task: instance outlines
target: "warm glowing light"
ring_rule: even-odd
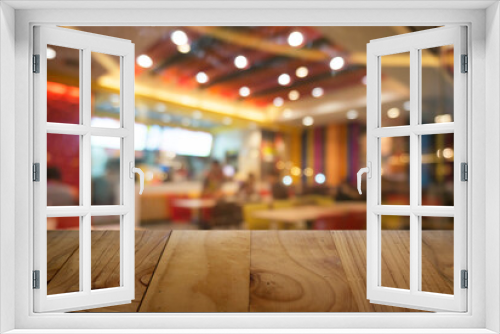
[[[444,149],[443,150],[443,157],[447,159],[449,159],[453,158],[454,154],[454,152],[452,148],[446,148]]]
[[[314,172],[312,168],[308,167],[304,169],[304,175],[309,177],[313,175]]]
[[[284,162],[280,160],[280,162],[279,160],[276,164],[276,168],[279,169],[280,169],[280,170],[285,168],[285,164]]]
[[[202,112],[200,110],[197,110],[193,111],[193,118],[196,119],[201,119],[203,116]]]
[[[53,49],[49,47],[47,47],[46,54],[47,59],[54,59],[56,56],[56,51]]]
[[[284,102],[284,99],[280,97],[276,97],[273,101],[274,106],[279,107],[283,106]]]
[[[179,46],[188,44],[188,38],[185,32],[181,30],[175,30],[171,35],[171,41],[175,44]]]
[[[287,118],[291,118],[293,114],[291,109],[287,108],[283,111],[283,117],[289,119]]]
[[[311,116],[307,116],[302,119],[302,124],[305,126],[310,126],[314,124],[314,120]]]
[[[367,85],[367,76],[364,76],[361,81],[362,81],[362,83],[363,85]]]
[[[392,119],[399,117],[400,113],[400,112],[399,108],[393,107],[395,108],[390,108],[387,112],[387,116]]]
[[[315,176],[315,182],[319,184],[321,184],[325,183],[326,179],[325,175],[321,173],[320,173]]]
[[[232,124],[233,121],[232,118],[228,117],[224,117],[222,121],[223,124],[228,126]]]
[[[248,87],[244,86],[239,89],[239,95],[243,97],[246,97],[250,95],[250,89]]]
[[[295,166],[293,167],[292,167],[290,171],[292,175],[296,176],[300,176],[301,174],[301,169],[299,167]]]
[[[207,83],[209,79],[207,74],[204,72],[198,72],[196,76],[196,81],[201,84]]]
[[[189,44],[182,44],[177,46],[177,50],[181,53],[185,54],[190,52],[191,50],[191,48]]]
[[[291,101],[295,101],[299,99],[300,97],[300,93],[296,90],[291,90],[288,95],[288,96]]]
[[[339,56],[335,57],[330,61],[330,68],[333,70],[339,70],[344,67],[345,62],[343,58]]]
[[[346,118],[350,120],[353,120],[358,118],[358,114],[359,115],[357,110],[351,109],[353,110],[349,110],[346,114]]]
[[[290,75],[283,73],[278,78],[278,83],[283,86],[290,84],[291,80]]]
[[[303,66],[302,66],[296,69],[296,76],[300,78],[306,78],[309,73],[307,67]]]
[[[239,69],[243,69],[247,67],[248,65],[248,60],[245,56],[241,55],[240,55],[236,57],[235,57],[234,61],[234,65]]]
[[[145,68],[150,68],[153,64],[153,63],[152,59],[148,56],[143,54],[137,57],[136,61],[139,66]]]
[[[320,87],[317,87],[313,89],[311,93],[313,97],[318,98],[324,95],[324,89]]]
[[[288,44],[293,47],[297,47],[302,45],[304,41],[304,37],[302,33],[297,31],[293,31],[295,32],[290,33],[288,37]]]
[[[444,114],[442,115],[437,115],[434,120],[436,124],[437,123],[443,123],[452,122],[452,116],[449,114]]]

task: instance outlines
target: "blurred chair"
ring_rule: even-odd
[[[270,225],[270,221],[265,219],[254,218],[253,213],[257,211],[266,210],[270,209],[268,203],[250,203],[243,205],[243,217],[248,229],[251,230],[265,230],[269,229]]]
[[[220,227],[225,227],[234,226],[238,227],[242,221],[242,209],[238,204],[229,202],[218,202],[211,210],[211,214],[209,219],[207,220],[208,224],[207,228],[210,229]]]
[[[347,212],[331,214],[323,216],[317,219],[313,224],[313,229],[316,230],[366,230],[366,212],[357,212]]]

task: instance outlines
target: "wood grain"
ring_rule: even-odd
[[[422,291],[450,294],[453,294],[454,259],[453,254],[454,244],[453,231],[445,230],[428,230],[422,232]]]
[[[118,305],[109,307],[90,309],[86,312],[137,312],[145,294],[157,265],[170,236],[170,231],[136,231],[135,236],[135,299],[129,304]],[[116,253],[116,259],[119,257]]]
[[[250,231],[173,231],[156,271],[139,310],[141,312],[248,312],[249,295],[250,259]]]
[[[129,304],[120,305],[103,308],[90,309],[83,312],[137,312],[145,292],[170,234],[170,231],[135,231],[135,252],[136,272],[135,299]],[[79,288],[78,277],[78,271],[74,272],[78,267],[79,255],[78,248],[70,247],[76,241],[70,242],[71,239],[78,241],[78,231],[50,231],[48,235],[48,254],[52,254],[53,260],[49,260],[48,272],[52,273],[53,278],[48,286],[49,291],[53,293],[63,293],[73,290],[77,292]],[[92,265],[92,285],[102,287],[108,284],[112,286],[119,283],[119,277],[116,277],[116,269],[119,265],[119,247],[116,243],[118,231],[92,231],[93,250]],[[56,254],[64,254],[64,245],[66,250],[74,250],[62,264],[62,256]],[[64,241],[59,240],[66,235],[68,240]],[[108,252],[105,257],[101,252]],[[106,268],[111,268],[108,274]],[[112,243],[116,245],[107,245]]]
[[[366,296],[366,231],[331,231],[332,236],[338,250],[347,278],[360,312],[402,312],[415,311],[407,309],[375,304],[370,303]]]
[[[323,231],[252,231],[251,264],[250,312],[354,312],[358,310],[350,288],[337,250],[329,232]]]
[[[47,232],[47,243],[49,246],[47,249],[47,282],[49,283],[55,275],[72,255],[74,252],[79,250],[79,231],[65,231],[51,230]],[[49,290],[49,294],[54,293]]]

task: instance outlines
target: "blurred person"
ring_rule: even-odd
[[[213,160],[210,165],[209,169],[206,174],[205,178],[203,182],[203,192],[202,190],[203,195],[208,195],[214,197],[219,197],[222,195],[221,192],[222,186],[224,182],[224,177],[223,170],[218,160]]]
[[[258,194],[256,190],[256,178],[254,173],[249,173],[248,176],[247,180],[242,183],[241,184],[238,193],[238,195],[242,200],[249,201],[258,199]]]
[[[279,172],[275,171],[276,172],[272,172],[269,176],[269,181],[271,189],[271,194],[273,199],[276,200],[288,199],[289,197],[288,189],[281,181]]]
[[[78,200],[78,189],[67,184],[62,181],[62,177],[60,171],[57,167],[47,167],[47,206],[66,206],[79,205]]]

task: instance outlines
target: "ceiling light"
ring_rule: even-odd
[[[194,111],[193,112],[193,118],[196,119],[201,119],[202,117],[203,116],[201,111],[200,110],[196,110]]]
[[[291,118],[293,113],[292,114],[292,110],[288,108],[286,108],[283,112],[283,117],[289,119],[287,118]]]
[[[298,68],[297,68],[296,72],[296,76],[300,78],[302,78],[307,77],[308,73],[309,73],[307,67],[303,66],[302,66]]]
[[[309,177],[313,175],[314,172],[312,168],[308,167],[304,169],[304,175]]]
[[[405,101],[403,104],[403,106],[404,110],[409,111],[410,111],[410,101]]]
[[[167,109],[166,105],[163,103],[157,103],[156,106],[156,110],[159,112],[165,112]]]
[[[185,32],[181,30],[175,30],[171,35],[171,39],[174,44],[179,45],[184,45],[188,44],[188,38]]]
[[[352,120],[357,119],[359,114],[357,110],[351,109],[353,110],[349,110],[346,114],[347,119]]]
[[[283,106],[284,102],[284,99],[280,97],[276,97],[273,101],[274,106],[279,107]]]
[[[284,73],[278,77],[278,83],[283,86],[290,84],[291,80],[290,76],[288,74]]]
[[[249,96],[250,94],[250,89],[248,87],[244,86],[240,88],[239,91],[240,96],[245,97]]]
[[[434,119],[435,123],[443,123],[452,122],[452,116],[449,114],[445,114],[441,115],[436,115]]]
[[[190,52],[191,50],[190,44],[182,44],[177,46],[177,50],[181,53],[185,54]]]
[[[395,108],[390,108],[387,112],[387,116],[392,119],[399,117],[400,113],[400,112],[399,108],[393,107]]]
[[[283,177],[282,181],[284,185],[289,186],[293,183],[293,181],[292,177],[287,175]]]
[[[223,124],[226,125],[231,125],[233,120],[231,119],[233,118],[228,117],[224,117],[222,121]]]
[[[47,59],[54,59],[56,56],[56,52],[53,48],[47,47],[46,54]]]
[[[449,159],[453,158],[454,154],[454,153],[453,149],[448,147],[443,150],[443,157],[447,159]]]
[[[320,173],[316,175],[315,178],[316,183],[321,184],[323,184],[326,180],[326,176],[324,174]]]
[[[288,37],[288,44],[293,47],[297,47],[303,44],[304,40],[304,37],[302,33],[297,31],[293,31],[295,32],[290,33]]]
[[[311,116],[307,116],[302,119],[302,124],[305,126],[310,126],[314,124],[314,120]]]
[[[288,96],[291,101],[295,101],[299,99],[300,95],[300,93],[296,90],[291,90],[288,95]]]
[[[136,61],[139,66],[145,68],[149,68],[153,65],[153,61],[152,60],[149,56],[145,55],[141,55],[137,57]]]
[[[313,97],[318,98],[324,95],[324,89],[320,87],[317,87],[313,89],[311,93]]]
[[[333,70],[339,70],[344,66],[345,62],[343,58],[339,56],[335,57],[330,61],[330,68]]]
[[[234,65],[239,69],[243,69],[247,67],[248,63],[248,61],[246,57],[242,55],[238,55],[240,56],[235,57],[234,61]]]
[[[196,81],[201,84],[207,83],[209,79],[206,73],[204,72],[198,72],[196,76]]]

